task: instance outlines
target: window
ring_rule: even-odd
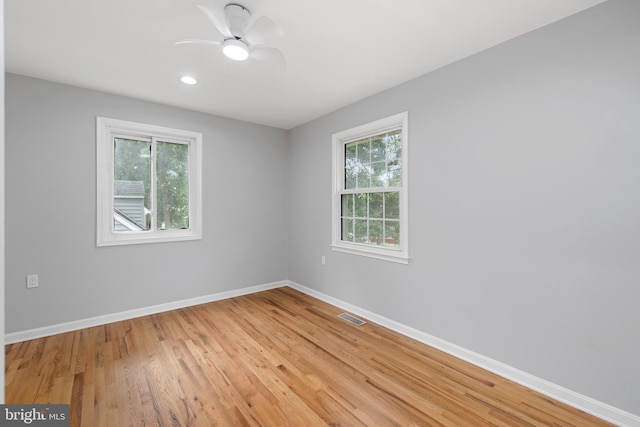
[[[399,114],[351,129],[333,135],[333,230],[332,246],[334,250],[408,264],[408,223],[407,200],[408,112]]]
[[[97,246],[102,246],[201,239],[201,149],[202,135],[198,133],[112,119],[97,117]]]

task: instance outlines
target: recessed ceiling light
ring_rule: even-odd
[[[194,85],[198,83],[198,82],[194,77],[184,75],[186,76],[182,76],[180,80],[184,83],[190,85]]]

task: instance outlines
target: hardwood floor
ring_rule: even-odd
[[[14,344],[6,346],[6,403],[69,403],[72,426],[337,426],[416,426],[431,425],[464,426],[494,425],[503,426],[605,426],[610,424],[375,324],[370,323],[357,327],[337,317],[341,310],[290,288],[280,288],[259,293]]]

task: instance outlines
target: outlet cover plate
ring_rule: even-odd
[[[39,286],[38,279],[38,275],[36,274],[29,274],[31,275],[27,275],[27,288],[36,288]]]

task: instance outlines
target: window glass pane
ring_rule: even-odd
[[[346,144],[345,147],[345,189],[352,189],[356,188],[356,178],[358,167],[358,162],[356,156],[356,144]]]
[[[384,194],[384,209],[385,213],[384,218],[391,219],[399,219],[399,192],[388,192]]]
[[[367,214],[368,208],[368,194],[364,193],[354,194],[355,204],[354,202],[355,212],[355,217],[365,218],[369,215]]]
[[[371,140],[371,158],[372,162],[384,161],[386,156],[386,151],[385,142],[382,137],[377,137]]]
[[[386,169],[386,164],[383,160],[383,162],[377,162],[372,164],[372,178],[371,187],[386,187],[388,184],[388,175]]]
[[[370,163],[370,143],[368,139],[365,141],[353,143],[357,145],[357,156],[358,160],[361,164],[366,165]]]
[[[360,189],[363,188],[367,188],[371,187],[371,171],[369,163],[368,165],[359,164],[357,176],[357,183],[356,188]]]
[[[341,239],[344,241],[352,242],[354,238],[353,228],[354,226],[354,220],[349,218],[343,218],[341,222],[342,226],[341,235]]]
[[[401,167],[399,161],[394,161],[389,163],[388,168],[388,180],[389,186],[396,186],[398,187],[402,185],[402,172]]]
[[[401,130],[350,143],[345,145],[345,189],[377,188],[391,186],[402,186],[401,146],[402,148]]]
[[[189,229],[189,180],[188,145],[175,143],[157,142],[156,149],[156,185],[157,209],[157,226],[158,230],[179,229]]]
[[[341,210],[342,214],[340,214],[344,217],[353,217],[354,215],[354,210],[353,205],[354,195],[352,194],[348,194],[346,195],[342,195],[341,198]]]
[[[384,245],[392,247],[399,247],[400,243],[400,229],[399,225],[400,225],[398,221],[384,221],[384,228],[385,240]]]
[[[114,197],[113,230],[117,232],[141,231],[150,229],[150,220],[148,216],[150,201],[151,173],[151,142],[119,138],[114,138]]]
[[[354,241],[358,243],[369,243],[368,234],[368,220],[364,219],[355,219],[354,222]]]
[[[383,218],[383,193],[369,193],[369,218]]]
[[[384,242],[384,238],[383,221],[381,220],[369,220],[369,243],[380,245]]]
[[[368,140],[366,142],[354,143],[357,148],[357,184],[356,188],[367,188],[371,186],[371,176],[370,153],[370,144]]]
[[[387,158],[389,161],[400,160],[401,158],[401,146],[402,146],[400,130],[392,133],[387,134],[387,135],[384,139],[387,145]]]

